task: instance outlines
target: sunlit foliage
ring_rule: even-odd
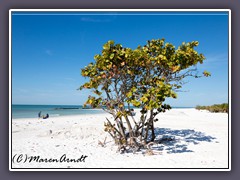
[[[163,104],[166,98],[177,98],[176,92],[181,88],[184,83],[184,78],[191,76],[197,78],[202,76],[197,74],[196,67],[198,63],[202,64],[205,59],[204,55],[199,53],[194,49],[200,44],[196,41],[184,43],[177,48],[170,43],[166,43],[164,39],[150,40],[143,46],[138,46],[136,49],[126,48],[119,44],[115,44],[114,41],[108,41],[103,47],[102,53],[95,56],[95,62],[90,64],[81,70],[81,76],[88,77],[88,81],[79,88],[92,89],[95,95],[89,97],[85,104],[91,105],[94,108],[102,108],[114,117],[113,123],[108,118],[105,124],[105,129],[113,138],[120,149],[136,151],[141,148],[145,148],[148,143],[155,140],[154,126],[154,122],[158,121],[157,116],[160,113],[170,109],[170,105]],[[135,119],[131,109],[133,107],[140,108],[141,115],[139,119]],[[210,72],[204,71],[202,75],[206,76],[210,76]]]

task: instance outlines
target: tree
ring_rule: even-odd
[[[125,151],[136,151],[142,148],[146,148],[147,144],[155,140],[154,123],[159,120],[155,117],[160,113],[170,109],[170,105],[164,104],[165,99],[170,97],[177,98],[176,92],[181,88],[184,83],[183,79],[189,76],[198,78],[196,66],[198,63],[202,64],[205,58],[203,55],[198,53],[194,48],[198,46],[198,41],[183,43],[176,49],[171,43],[165,43],[165,39],[149,40],[145,46],[139,46],[135,49],[125,48],[120,44],[115,44],[114,41],[108,41],[103,47],[102,53],[94,57],[96,63],[91,63],[80,71],[82,75],[90,80],[81,86],[80,90],[84,88],[92,89],[95,94],[94,96],[89,96],[85,104],[90,104],[93,108],[100,107],[110,114],[115,118],[113,123],[108,118],[104,125],[106,130],[112,137],[119,148]],[[131,106],[141,108],[141,114],[140,119],[136,119],[131,113]],[[210,76],[210,73],[204,71],[203,76]]]

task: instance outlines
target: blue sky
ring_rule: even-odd
[[[109,40],[113,40],[117,43],[121,44],[125,47],[135,48],[139,45],[144,45],[147,40],[165,38],[166,41],[178,46],[183,42],[199,41],[198,52],[203,53],[206,58],[204,64],[198,66],[199,72],[206,70],[210,71],[212,75],[210,78],[202,78],[198,79],[190,78],[188,83],[181,89],[186,92],[178,92],[178,99],[170,99],[166,101],[173,106],[190,107],[198,105],[209,105],[228,101],[228,12],[165,12],[140,13],[124,12],[97,12],[93,13],[85,12],[64,12],[66,13],[59,12],[55,13],[47,12],[13,12],[12,19],[12,104],[47,104],[78,105],[83,104],[91,92],[87,90],[79,91],[76,89],[87,80],[80,75],[80,69],[94,61],[93,56],[101,53],[103,44]]]

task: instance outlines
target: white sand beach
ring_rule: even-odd
[[[12,119],[12,160],[13,158],[12,168],[228,168],[228,113],[212,113],[205,111],[200,111],[190,108],[188,109],[173,109],[167,112],[158,115],[159,121],[155,123],[156,133],[159,137],[166,135],[176,138],[170,143],[156,145],[152,148],[158,149],[154,155],[146,155],[142,153],[132,154],[134,153],[120,154],[117,149],[108,133],[103,132],[105,117],[111,118],[110,114],[101,114],[51,117],[45,120],[36,118],[16,119]],[[54,159],[59,159],[64,157],[64,153],[68,159],[80,159],[79,162],[50,162]],[[39,161],[35,161],[29,162],[31,156],[39,156]],[[103,142],[106,137],[106,147],[99,145],[99,140]],[[49,162],[39,162],[44,159]],[[138,111],[136,117],[141,115]]]

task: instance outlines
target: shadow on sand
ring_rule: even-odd
[[[217,138],[205,134],[202,132],[197,131],[189,129],[175,130],[167,128],[155,128],[155,133],[156,137],[155,141],[157,145],[153,145],[151,149],[161,151],[165,150],[168,153],[177,153],[194,152],[191,150],[187,147],[191,144],[197,145],[201,142],[214,142],[213,140]]]

